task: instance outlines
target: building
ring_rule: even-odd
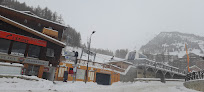
[[[194,65],[190,67],[189,67],[191,72],[197,72],[203,70],[201,69],[195,65]],[[186,70],[187,70],[187,69],[186,68]]]
[[[204,60],[201,59],[203,58],[199,58],[201,57],[193,53],[189,53],[189,67],[196,65],[198,67],[202,69],[203,69],[204,65]],[[187,71],[186,69],[187,65],[187,55],[185,55],[181,58],[177,58],[179,59],[173,61],[171,65],[175,66],[173,67],[178,67],[179,69]]]
[[[172,62],[173,62],[173,61],[178,59],[178,56],[176,55],[162,54],[155,54],[157,55],[151,54],[144,54],[146,55],[148,59],[153,60],[157,62],[167,63]]]
[[[0,5],[0,61],[3,62],[15,63],[19,63],[24,65],[22,72],[24,75],[28,75],[37,76],[40,78],[50,79],[50,80],[54,79],[55,67],[59,64],[59,60],[61,55],[62,48],[65,47],[65,43],[64,43],[60,41],[62,37],[63,30],[66,30],[66,26],[41,18],[30,13],[19,11],[3,6]]]
[[[88,82],[95,82],[99,84],[105,85],[109,85],[115,82],[121,81],[120,80],[120,73],[125,71],[120,68],[115,66],[107,63],[107,62],[111,62],[109,60],[113,57],[111,56],[104,55],[100,54],[95,54],[92,51],[92,55],[90,55],[90,61],[88,64]],[[76,66],[76,79],[74,79],[74,80],[79,81],[85,81],[86,79],[87,61],[88,56],[86,52],[86,51],[82,50],[84,49],[78,48],[69,48],[70,51],[77,51],[79,54],[77,65],[75,65],[74,60],[65,59],[65,56],[63,50],[62,52],[62,56],[60,60],[61,61],[58,68],[57,67],[56,73],[57,71],[56,75],[55,80],[62,81],[65,77],[67,80],[68,81],[73,81],[74,76],[74,72],[75,70],[74,66]],[[66,50],[68,47],[64,49]]]

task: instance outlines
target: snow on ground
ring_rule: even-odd
[[[54,85],[52,81],[42,80],[44,79],[37,79],[40,81],[30,80],[26,80],[15,78],[0,78],[0,92],[199,92],[189,89],[188,89],[183,86],[183,82],[169,82],[169,81],[166,83],[156,82],[136,82],[132,83],[130,82],[124,83],[120,82],[114,83],[111,85],[97,85],[96,83],[90,82],[86,83],[86,84],[83,82],[73,82],[75,83],[70,82],[72,81],[64,83],[66,82],[56,81]]]

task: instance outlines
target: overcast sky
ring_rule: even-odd
[[[86,43],[88,38],[93,30],[97,31],[92,37],[92,43],[91,47],[109,49],[114,50],[118,49],[127,48],[131,50],[135,49],[139,49],[141,46],[146,44],[150,40],[158,34],[163,31],[169,32],[172,31],[177,31],[185,33],[193,33],[197,35],[204,36],[204,0],[18,0],[18,1],[27,3],[27,5],[31,5],[35,7],[39,5],[44,8],[46,6],[52,10],[58,12],[58,14],[62,14],[66,24],[74,28],[81,33],[82,37],[82,42]]]

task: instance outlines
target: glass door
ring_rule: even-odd
[[[38,76],[38,74],[40,66],[34,65],[28,65],[28,67],[26,71],[26,75],[31,76]]]

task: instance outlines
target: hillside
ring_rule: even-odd
[[[187,45],[189,53],[193,53],[199,55],[203,55],[204,47],[204,37],[199,36],[192,34],[183,33],[177,32],[162,32],[159,34],[151,40],[145,45],[144,45],[140,48],[140,52],[141,51],[146,54],[159,54],[174,55],[178,55],[180,57],[184,56],[186,53],[185,46],[185,42]]]

